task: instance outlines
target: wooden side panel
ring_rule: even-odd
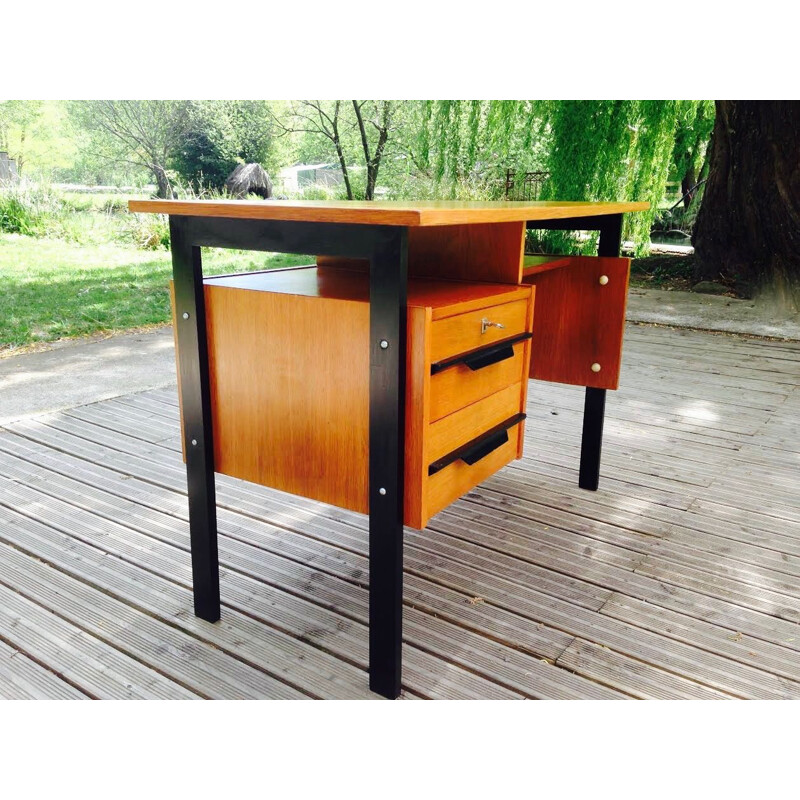
[[[530,369],[532,346],[532,340],[527,340],[524,344],[523,358],[525,363],[522,384],[520,412],[526,413],[527,409],[527,399],[528,383],[530,376]],[[536,290],[533,286],[532,293],[528,306],[527,327],[528,332],[533,330],[535,308]],[[525,421],[520,424],[520,433],[518,440],[517,459],[523,458],[524,436]]]
[[[426,434],[430,417],[431,378],[430,373],[431,308],[409,308],[407,322],[407,360],[405,406],[404,507],[404,523],[420,530],[426,525],[427,468],[430,461],[427,454],[428,438]]]
[[[523,282],[535,285],[535,326],[531,349],[530,378],[604,389],[617,389],[619,381],[630,263],[630,259],[605,257],[571,257],[568,266],[523,276]],[[600,364],[600,371],[593,372],[592,364]],[[602,275],[609,280],[605,285],[600,282]]]
[[[316,263],[318,267],[339,268],[352,271],[365,272],[369,272],[369,261],[367,260],[336,256],[332,256],[316,255]]]
[[[519,284],[521,280],[525,230],[525,222],[498,223],[444,226],[428,228],[410,228],[408,232],[408,264],[409,276],[443,278],[447,279]]]
[[[366,303],[247,291],[206,284],[205,288],[216,471],[365,513],[368,507],[367,487],[369,352],[368,343],[369,307]]]

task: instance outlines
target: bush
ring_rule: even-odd
[[[165,215],[157,214],[130,214],[127,218],[127,224],[126,237],[137,247],[144,250],[153,250],[170,249],[170,235],[168,219]]]
[[[31,236],[42,236],[47,232],[47,228],[57,222],[63,216],[64,208],[61,199],[46,186],[21,184],[10,188],[0,189],[0,232],[15,233]]]

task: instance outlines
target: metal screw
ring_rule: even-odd
[[[386,494],[386,489],[382,487],[380,488],[379,489],[379,493],[381,496],[385,496]]]
[[[390,346],[387,340],[384,339],[380,341],[380,345],[381,349],[386,349]]]
[[[197,446],[197,441],[196,439],[192,439],[191,442],[192,446]]]
[[[591,370],[596,373],[600,371],[601,370],[601,366],[600,364],[595,362],[591,366]]]
[[[188,312],[184,312],[183,315],[182,314],[184,320],[188,320],[190,316]]]
[[[609,277],[605,275],[601,275],[599,279],[600,286],[601,285],[607,285],[609,281]]]

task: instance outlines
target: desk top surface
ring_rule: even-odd
[[[232,200],[130,200],[128,209],[133,212],[225,218],[407,226],[431,226],[532,221],[596,216],[647,210],[650,204],[646,202],[501,201],[486,202],[474,201],[259,201],[255,202]]]

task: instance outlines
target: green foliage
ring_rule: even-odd
[[[714,123],[715,115],[714,102],[709,100],[699,101],[677,101],[676,126],[673,153],[674,174],[677,180],[681,181],[688,175],[696,177],[702,168]]]
[[[280,165],[275,157],[280,149],[276,146],[272,108],[267,101],[226,101],[197,101],[192,104],[189,123],[180,145],[170,163],[184,181],[196,187],[204,186],[221,189],[230,173],[238,163],[257,163],[274,172]]]
[[[168,219],[165,215],[157,214],[129,214],[126,219],[126,223],[122,240],[128,239],[135,247],[141,250],[169,250],[170,244],[170,235]]]
[[[669,171],[676,124],[677,101],[565,101],[549,104],[549,114],[553,140],[545,166],[551,175],[543,190],[542,199],[584,200],[643,200],[651,203],[650,211],[626,216],[623,237],[634,242],[637,256],[649,252],[649,235],[653,217],[663,196]],[[595,239],[577,240],[551,234],[548,238],[557,250],[572,245],[573,249],[588,252],[595,246]]]
[[[410,114],[413,136],[399,133],[400,145],[420,173],[434,181],[442,198],[454,199],[464,193],[464,187],[483,187],[482,196],[489,199],[501,196],[506,170],[511,167],[526,170],[541,169],[548,142],[543,113],[546,104],[538,101],[476,101],[445,100],[441,101],[421,101],[415,114]]]
[[[713,121],[713,103],[707,101],[457,101],[421,101],[414,138],[406,145],[420,174],[428,176],[435,186],[435,195],[444,198],[463,196],[465,185],[487,200],[502,196],[505,173],[509,167],[521,172],[543,170],[551,174],[542,191],[541,199],[584,200],[643,200],[651,202],[651,211],[626,216],[624,237],[634,241],[638,255],[648,251],[650,226],[663,197],[669,173],[683,167],[673,165],[674,154],[681,149],[683,162],[696,164],[702,161]],[[551,233],[537,239],[545,249],[591,251],[597,239],[578,239],[566,234]],[[406,180],[400,190],[406,197],[409,184]],[[675,139],[680,133],[683,137],[680,146]]]
[[[58,195],[44,185],[24,184],[0,189],[0,232],[17,233],[28,236],[44,236],[64,212],[63,203]]]

